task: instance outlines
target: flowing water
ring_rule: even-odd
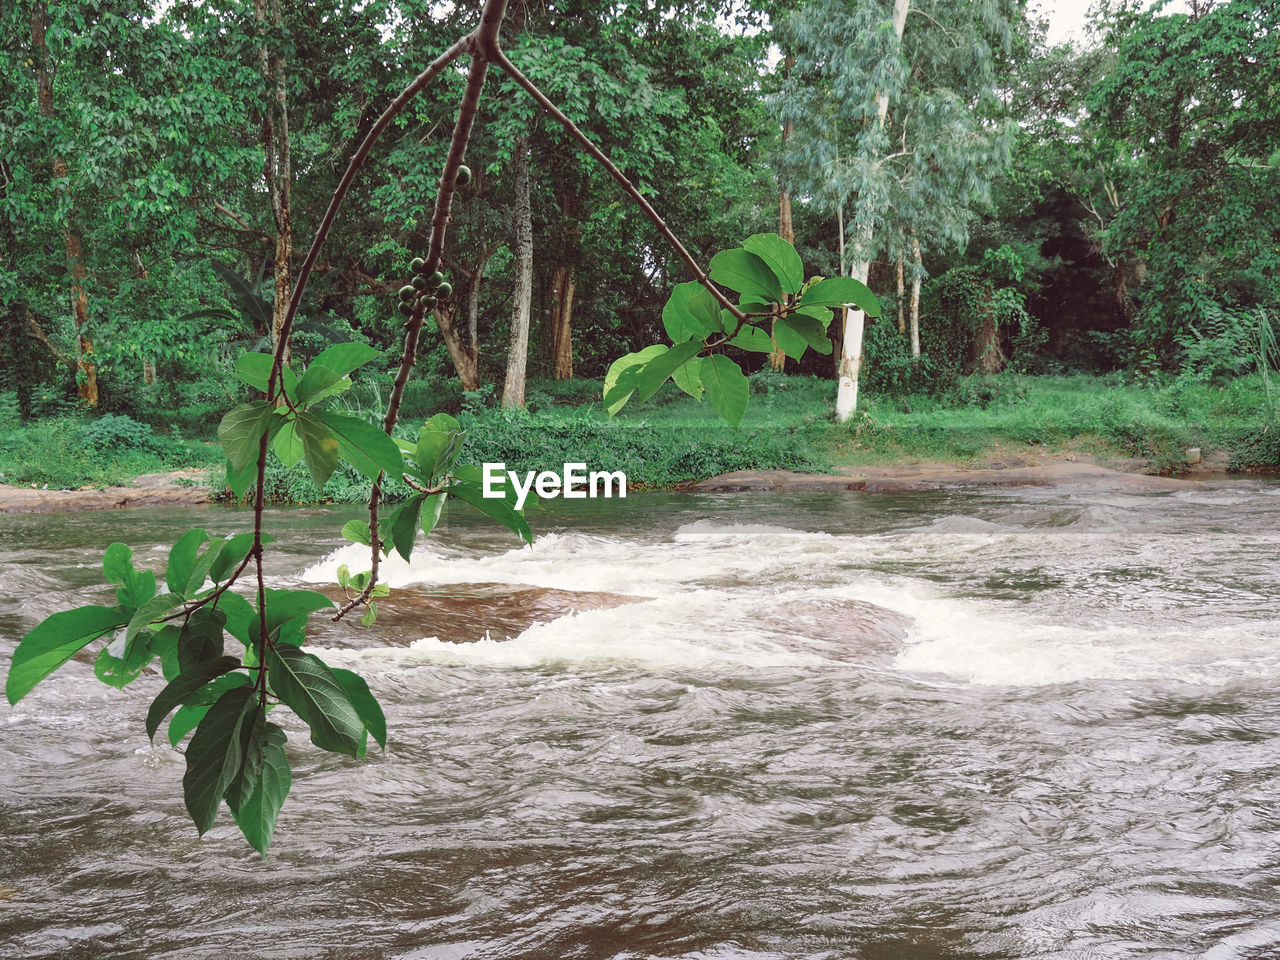
[[[94,681],[88,661],[71,663],[16,707],[0,710],[0,956],[20,958],[705,958],[1259,958],[1280,956],[1280,487],[1239,484],[1136,496],[1074,490],[900,495],[651,495],[538,510],[531,551],[468,517],[453,517],[411,565],[389,564],[395,594],[375,628],[322,626],[313,640],[331,662],[361,670],[386,707],[392,735],[387,754],[359,763],[316,751],[295,721],[288,726],[295,782],[266,862],[250,851],[226,816],[201,841],[181,807],[182,754],[146,740],[141,723],[158,676],[117,692]],[[0,519],[0,657],[43,616],[71,604],[103,600],[97,563],[106,541],[124,539],[152,566],[183,529],[243,530],[247,514],[214,508]],[[282,543],[269,568],[272,585],[329,583],[340,561],[362,570],[359,548],[343,547],[335,532],[354,511],[290,510],[268,515]]]

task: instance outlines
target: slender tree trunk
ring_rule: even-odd
[[[265,44],[259,48],[259,68],[264,78],[273,88],[272,94],[274,103],[268,104],[263,115],[262,142],[265,156],[264,171],[276,228],[273,312],[271,336],[273,351],[279,341],[292,292],[292,272],[293,232],[291,210],[291,144],[289,126],[286,62],[282,54],[272,55]],[[283,17],[279,0],[271,0],[271,23],[277,32],[282,27]],[[266,0],[255,0],[255,18],[261,27],[267,20]],[[287,345],[283,360],[288,363],[289,353]]]
[[[791,195],[786,186],[779,183],[779,235],[794,246],[795,236],[792,215]],[[778,372],[784,371],[786,354],[776,346],[769,356],[769,364],[771,369]],[[781,137],[781,143],[783,150],[794,129],[793,121],[784,120]],[[788,53],[783,60],[784,82],[794,68],[795,58],[793,53]],[[777,321],[772,321],[770,333],[772,334]]]
[[[514,156],[514,183],[515,199],[513,213],[513,222],[515,237],[515,280],[511,328],[511,339],[502,402],[503,408],[524,407],[533,274],[533,247],[528,148],[528,137],[517,140]]]
[[[572,310],[576,286],[573,270],[568,267],[562,288],[560,301],[558,305],[558,315],[555,343],[555,379],[560,380],[573,379],[572,343],[571,332]]]
[[[837,419],[842,422],[847,421],[856,411],[859,373],[862,361],[862,348],[865,313],[857,309],[845,309],[844,333],[839,371],[839,382],[836,406]],[[855,222],[861,223],[857,233],[856,256],[866,256],[871,246],[872,234],[867,217],[859,217]],[[897,40],[901,43],[910,0],[895,0],[892,23]],[[869,260],[858,260],[851,263],[849,275],[865,284],[869,274],[870,264]],[[883,128],[889,107],[889,94],[886,89],[877,96],[877,124]]]
[[[910,302],[910,326],[911,348],[912,357],[918,359],[921,353],[919,323],[919,314],[921,283],[923,270],[920,244],[913,231],[912,240],[912,249],[914,266]]]
[[[900,246],[898,253],[896,266],[897,270],[897,299],[898,331],[900,335],[906,334],[905,276],[904,253]]]
[[[93,344],[86,331],[89,318],[87,293],[84,286],[87,275],[82,240],[74,225],[67,164],[61,156],[52,157],[52,171],[56,189],[67,196],[67,217],[64,227],[64,240],[68,270],[71,280],[71,301],[76,341],[77,393],[80,399],[92,409],[98,408],[99,398],[96,366],[93,359]],[[39,111],[46,119],[54,116],[52,81],[48,65],[46,38],[48,20],[46,0],[38,0],[32,4],[30,22]]]
[[[144,385],[154,385],[157,381],[157,372],[154,357],[145,354],[142,358],[142,371]],[[135,250],[133,256],[136,277],[141,280],[148,280],[148,272],[139,253]]]
[[[464,391],[473,391],[479,388],[478,361],[478,339],[477,334],[480,286],[494,248],[482,246],[479,261],[468,277],[466,295],[467,310],[465,330],[459,330],[456,310],[448,311],[437,308],[431,313],[440,331]]]

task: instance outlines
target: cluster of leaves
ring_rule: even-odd
[[[749,383],[739,364],[721,351],[726,346],[764,354],[780,350],[797,361],[809,347],[824,355],[833,352],[827,333],[834,311],[852,305],[872,316],[880,315],[879,301],[863,283],[847,277],[805,279],[802,261],[792,244],[775,234],[754,234],[739,247],[720,252],[709,261],[709,279],[739,295],[736,311],[724,308],[707,286],[695,281],[676,285],[662,312],[662,322],[673,346],[655,345],[621,357],[611,365],[604,382],[604,405],[612,416],[634,396],[639,402],[650,398],[669,378],[696,400],[705,395],[712,408],[735,428],[740,424],[750,397]]]
[[[171,548],[161,593],[155,572],[135,568],[129,547],[115,542],[106,549],[102,565],[106,580],[116,586],[115,606],[87,606],[53,614],[23,638],[13,657],[5,684],[9,703],[17,703],[43,679],[97,639],[110,638],[95,657],[95,676],[114,687],[123,687],[137,680],[158,657],[167,684],[153,701],[145,721],[152,739],[172,712],[167,738],[175,747],[194,731],[186,748],[187,768],[183,783],[187,809],[201,835],[212,827],[224,799],[246,839],[260,852],[266,851],[291,782],[283,729],[266,718],[271,711],[285,705],[306,723],[316,746],[354,757],[364,755],[370,734],[385,749],[386,727],[382,710],[362,679],[350,671],[332,668],[302,647],[307,616],[334,605],[323,593],[299,590],[263,590],[260,609],[229,587],[251,559],[254,535],[248,532],[217,539],[202,529],[191,529]],[[228,653],[228,636],[241,646]],[[264,621],[269,635],[260,636]]]
[[[119,688],[138,680],[158,658],[166,683],[149,708],[145,727],[152,738],[169,716],[168,738],[175,748],[188,736],[184,785],[185,804],[200,834],[210,829],[224,800],[248,842],[265,854],[291,783],[284,728],[267,719],[271,711],[287,706],[306,724],[316,747],[353,757],[364,757],[370,735],[385,750],[387,723],[365,680],[302,649],[309,615],[335,606],[326,595],[313,591],[258,588],[255,602],[230,589],[272,536],[247,532],[219,539],[197,528],[185,533],[171,548],[161,592],[155,572],[134,567],[131,549],[119,542],[107,548],[103,562],[104,576],[117,587],[115,606],[87,606],[53,614],[21,639],[9,667],[5,695],[14,704],[89,644],[107,638],[95,659],[95,676]],[[320,487],[343,460],[377,483],[384,472],[403,477],[415,492],[395,513],[379,521],[379,543],[409,558],[418,529],[430,534],[450,493],[475,506],[531,542],[531,529],[514,506],[515,491],[503,489],[501,498],[485,498],[478,467],[456,464],[465,436],[451,416],[437,415],[422,426],[416,443],[399,442],[362,419],[322,409],[320,404],[350,387],[350,374],[380,354],[364,344],[342,343],[321,352],[299,377],[286,365],[273,377],[273,356],[247,352],[235,365],[244,382],[269,394],[272,379],[281,385],[277,403],[263,398],[236,407],[224,417],[219,432],[227,458],[228,481],[239,494],[247,488],[269,448],[287,466],[303,461]],[[344,567],[338,577],[343,590],[360,592],[367,624],[377,615],[371,597],[386,596],[387,587],[373,584],[372,571],[354,574]],[[349,539],[371,546],[373,530],[357,520],[343,529]],[[241,646],[228,653],[228,636]]]

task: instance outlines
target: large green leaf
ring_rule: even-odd
[[[291,788],[291,771],[285,750],[286,736],[282,728],[270,722],[259,712],[245,729],[246,734],[242,738],[242,761],[240,773],[227,791],[226,798],[235,820],[246,839],[260,854],[265,855],[273,836],[279,812]]]
[[[257,623],[260,618],[256,609],[244,596],[231,591],[226,591],[219,596],[216,607],[226,618],[224,630],[247,647],[252,641],[251,624]]]
[[[439,521],[446,498],[446,494],[435,494],[427,497],[419,516],[420,526],[424,534],[429,536]]]
[[[149,737],[153,739],[160,725],[172,710],[184,703],[214,679],[235,669],[241,665],[237,657],[225,656],[216,659],[199,661],[188,670],[181,672],[157,695],[149,709],[146,720],[146,729]]]
[[[6,697],[14,705],[41,681],[92,641],[125,626],[129,620],[129,612],[119,607],[86,606],[53,614],[22,638],[12,656],[6,681]]]
[[[779,320],[775,320],[772,330],[772,339],[780,350],[788,357],[797,361],[802,357],[808,346],[806,339],[793,329]]]
[[[209,604],[192,612],[183,626],[178,642],[178,657],[181,673],[191,671],[201,663],[221,658],[224,648],[224,632],[228,618],[225,609],[213,609]],[[220,604],[228,598],[231,594],[224,594],[220,599]]]
[[[262,437],[272,425],[274,406],[263,399],[238,406],[230,411],[223,417],[218,430],[219,441],[224,449],[232,469],[238,472],[257,460]]]
[[[135,570],[132,561],[132,550],[123,543],[113,543],[105,551],[103,561],[103,571],[109,581],[118,585],[116,593],[117,599],[121,606],[131,609],[136,609],[153,597],[156,591],[156,576],[151,570]]]
[[[296,419],[289,418],[277,432],[272,442],[272,448],[283,465],[287,468],[291,468],[303,459],[305,448],[299,436]]]
[[[832,353],[833,346],[821,321],[811,316],[800,314],[792,314],[781,319],[779,324],[793,331],[818,353],[826,355]]]
[[[835,277],[821,280],[806,291],[800,301],[803,306],[814,306],[837,307],[847,304],[851,304],[864,311],[867,315],[877,317],[881,315],[881,308],[875,295],[861,282],[849,277]]]
[[[318,490],[322,490],[339,463],[339,440],[325,423],[315,414],[307,412],[299,412],[296,422],[296,431],[302,446],[308,469]]]
[[[793,294],[799,291],[804,281],[803,264],[793,245],[777,234],[756,234],[742,242],[742,247],[762,260],[772,271],[777,278],[783,291]]]
[[[94,663],[94,675],[104,683],[117,688],[123,688],[137,679],[155,657],[150,642],[154,635],[148,633],[130,643],[118,635],[105,647],[99,651]]]
[[[364,723],[368,732],[385,752],[387,732],[385,715],[378,701],[371,692],[364,678],[349,670],[336,668],[332,671],[339,681],[360,718]]]
[[[465,435],[457,421],[447,414],[439,413],[427,420],[420,429],[417,443],[413,451],[413,458],[419,477],[429,486],[434,486],[452,466],[464,443]]]
[[[514,509],[505,499],[489,498],[483,497],[483,485],[470,481],[456,481],[448,487],[447,492],[466,502],[517,534],[525,542],[531,544],[533,540],[532,532],[522,513]]]
[[[228,537],[225,545],[213,562],[208,573],[209,578],[216,582],[220,582],[228,578],[231,574],[249,554],[252,548],[254,537],[253,532],[245,532]],[[261,541],[264,545],[275,541],[275,536],[263,532]]]
[[[305,590],[283,590],[267,589],[265,593],[268,632],[273,632],[285,623],[300,617],[305,617],[316,611],[333,607],[333,601],[320,592]]]
[[[701,382],[699,370],[702,362],[701,358],[692,358],[682,366],[677,368],[672,375],[672,379],[682,391],[700,401],[704,389]]]
[[[744,326],[734,338],[728,342],[731,345],[745,350],[762,353],[772,353],[774,349],[774,344],[769,334],[759,327],[755,326]]]
[[[244,722],[253,722],[253,715],[262,711],[252,688],[240,686],[227,691],[211,706],[200,722],[186,751],[187,768],[183,780],[184,797],[187,809],[201,835],[213,826],[221,799],[239,771],[242,762],[241,731]]]
[[[321,412],[312,414],[326,425],[337,439],[342,458],[371,479],[375,479],[381,471],[398,478],[403,471],[403,458],[398,446],[385,432],[358,418],[332,413]]]
[[[245,383],[265,394],[268,389],[268,382],[274,359],[271,354],[256,352],[245,352],[238,356],[235,363],[236,374]]]
[[[268,674],[273,691],[310,727],[312,742],[321,748],[353,757],[357,755],[361,738],[366,730],[363,723],[334,674],[319,658],[296,647],[287,645],[271,645],[267,651]]]
[[[204,529],[194,528],[183,534],[174,545],[170,552],[166,573],[166,583],[171,593],[185,596],[189,584],[196,567],[196,561],[200,547],[210,539],[209,534]],[[197,590],[203,581],[203,577],[196,585]]]
[[[232,672],[220,676],[189,697],[186,703],[175,712],[168,728],[168,738],[171,745],[176,747],[184,737],[197,727],[201,719],[207,714],[209,707],[227,691],[239,687],[250,687],[252,682],[247,674],[239,672]]]
[[[638,372],[636,378],[636,396],[639,403],[649,399],[671,376],[677,370],[700,353],[703,348],[702,340],[689,340],[678,344],[649,360]]]
[[[734,361],[722,355],[714,355],[704,359],[699,372],[710,404],[720,416],[736,428],[740,423],[748,404],[750,390],[748,380]]]
[[[396,550],[403,559],[409,561],[418,530],[420,513],[425,498],[423,494],[419,493],[411,497],[394,513],[391,524],[391,538]]]
[[[330,346],[321,352],[312,362],[312,366],[324,366],[340,376],[345,376],[382,355],[382,352],[365,344],[354,342],[347,342]],[[298,394],[300,400],[304,400],[302,386],[300,383]]]
[[[646,363],[651,359],[667,349],[662,345],[652,345],[640,351],[624,355],[613,362],[606,373],[603,391],[605,406],[610,416],[615,415],[626,403],[634,390],[634,374],[622,381],[624,374]],[[622,386],[618,387],[621,379]]]
[[[345,523],[341,530],[341,534],[344,538],[360,545],[371,546],[370,524],[368,520],[354,519]]]
[[[183,603],[183,599],[180,595],[165,593],[150,599],[137,609],[132,615],[128,624],[125,639],[125,644],[131,644],[141,631],[147,628],[154,621]]]
[[[710,261],[708,275],[712,280],[749,297],[757,297],[769,302],[776,302],[781,298],[782,292],[779,281],[767,264],[758,256],[743,249],[730,249],[716,254]]]
[[[256,461],[251,461],[237,470],[228,460],[225,466],[225,477],[227,485],[236,498],[242,497],[255,481],[257,472],[256,467]]]
[[[720,331],[720,306],[708,290],[699,282],[688,282],[675,285],[662,312],[662,319],[666,332],[674,344],[693,338],[701,340],[706,334]]]

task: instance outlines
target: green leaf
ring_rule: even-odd
[[[447,492],[458,497],[517,534],[524,542],[532,544],[533,536],[528,524],[522,514],[514,509],[505,499],[484,498],[482,484],[469,481],[454,482],[448,488]]]
[[[236,498],[242,497],[256,479],[256,461],[252,461],[237,471],[228,460],[225,466],[226,483]]]
[[[465,440],[465,434],[454,417],[441,413],[427,420],[420,429],[418,439],[412,458],[417,467],[418,475],[429,486],[435,486],[454,464]]]
[[[319,658],[296,647],[285,645],[271,645],[267,651],[268,676],[273,690],[310,728],[312,742],[320,748],[354,757],[357,753],[365,727],[335,675]]]
[[[223,417],[218,430],[219,441],[225,450],[232,470],[238,472],[257,461],[261,439],[271,426],[274,418],[274,406],[265,400],[261,400],[235,407]]]
[[[306,412],[299,412],[296,423],[296,430],[302,446],[309,471],[318,489],[322,490],[339,463],[339,442],[335,435],[317,415]]]
[[[425,496],[420,493],[408,499],[394,514],[391,524],[391,538],[396,550],[403,559],[409,561],[419,525],[419,517]]]
[[[783,292],[794,294],[800,289],[804,281],[803,264],[793,245],[777,234],[757,234],[746,239],[741,245],[744,249],[760,258],[770,269],[778,280]]]
[[[225,656],[211,660],[204,660],[192,665],[190,669],[179,673],[157,696],[149,709],[146,720],[146,728],[149,738],[153,739],[160,725],[172,710],[183,704],[207,684],[241,665],[237,657]]]
[[[700,372],[709,402],[719,415],[737,429],[748,405],[750,389],[748,381],[736,363],[724,355],[714,355],[704,359]]]
[[[304,446],[298,435],[297,422],[293,419],[288,419],[277,432],[272,442],[272,448],[283,465],[287,468],[291,468],[303,458],[305,451]]]
[[[222,694],[201,720],[186,751],[187,768],[183,779],[184,797],[187,809],[201,835],[208,831],[215,821],[218,808],[227,789],[235,778],[242,764],[241,729],[246,720],[252,722],[253,714],[261,710],[251,687],[236,687]]]
[[[730,345],[749,351],[770,354],[774,349],[774,344],[769,334],[759,327],[755,326],[744,326],[734,338],[729,341]]]
[[[387,732],[385,716],[379,702],[372,694],[365,680],[359,675],[349,670],[336,668],[332,671],[347,694],[349,700],[368,731],[385,752]]]
[[[178,643],[178,657],[181,673],[189,672],[202,663],[220,658],[224,649],[224,631],[227,621],[227,615],[224,609],[213,609],[207,605],[192,612],[182,628]],[[229,594],[224,594],[220,601],[225,600]]]
[[[614,361],[607,371],[604,383],[603,393],[606,408],[610,416],[615,415],[626,403],[634,390],[634,375],[623,382],[621,392],[616,392],[620,379],[628,371],[641,366],[654,357],[666,351],[666,347],[662,345],[653,345],[640,351],[627,354]],[[626,390],[627,384],[631,384],[631,388]]]
[[[171,745],[176,747],[186,735],[196,728],[200,721],[207,713],[211,704],[217,701],[226,691],[240,687],[252,687],[252,682],[246,673],[233,672],[222,675],[188,698],[188,702],[175,712],[168,729],[168,738]]]
[[[265,394],[268,389],[268,382],[274,359],[271,354],[247,352],[240,354],[235,363],[236,374],[243,382]]]
[[[673,343],[679,343],[692,338],[703,339],[705,334],[721,332],[719,304],[708,290],[699,282],[688,282],[675,285],[663,309],[662,318],[665,330]]]
[[[674,372],[700,353],[703,348],[702,340],[689,340],[678,344],[651,359],[641,368],[636,377],[636,395],[639,403],[649,399],[671,376]]]
[[[365,344],[354,342],[347,342],[330,346],[321,352],[312,362],[312,366],[323,366],[341,376],[346,376],[358,368],[381,356],[383,352]],[[300,384],[298,394],[299,400],[304,400],[303,389]],[[302,383],[306,380],[305,374]]]
[[[125,641],[123,637],[118,636],[99,652],[94,662],[94,673],[102,682],[117,688],[123,688],[137,679],[154,658],[150,642],[153,635],[148,634],[131,643]]]
[[[766,263],[758,256],[743,249],[731,249],[716,254],[710,261],[708,275],[714,281],[747,296],[758,297],[768,302],[775,302],[781,299],[782,291],[778,279]]]
[[[834,308],[823,306],[799,306],[793,310],[793,314],[810,317],[818,321],[825,332],[828,329],[835,315]]]
[[[271,842],[279,813],[291,788],[291,772],[285,748],[286,736],[282,728],[270,722],[259,712],[248,727],[248,736],[243,739],[243,756],[240,774],[227,792],[227,800],[235,821],[250,844],[264,857]]]
[[[346,539],[365,546],[371,546],[370,524],[367,520],[352,519],[341,528],[341,535]]]
[[[119,607],[86,606],[53,614],[22,638],[12,656],[6,681],[6,697],[14,705],[42,680],[91,642],[126,625],[129,619],[129,612]]]
[[[336,436],[342,457],[371,479],[375,479],[383,471],[397,479],[403,471],[403,459],[398,446],[385,432],[358,418],[338,414],[321,412],[313,414]]]
[[[427,497],[424,502],[424,506],[420,513],[420,525],[424,535],[429,536],[439,521],[446,498],[445,494],[435,494]]]
[[[265,591],[267,630],[271,633],[288,621],[301,617],[305,617],[316,611],[334,607],[333,601],[320,592],[305,590],[279,590],[269,589]]]
[[[108,582],[116,584],[123,587],[129,584],[134,570],[132,559],[132,551],[126,544],[115,542],[108,546],[104,554],[102,565],[104,574]]]
[[[700,401],[704,389],[700,377],[699,371],[702,359],[694,357],[677,369],[672,375],[672,379],[682,391]]]
[[[851,304],[862,310],[869,316],[877,317],[881,315],[881,309],[877,298],[864,284],[850,277],[835,277],[822,280],[812,286],[805,292],[800,301],[803,306],[839,307],[847,304]]]
[[[179,595],[168,593],[151,598],[138,608],[130,619],[125,636],[125,644],[130,645],[140,632],[145,629],[156,619],[183,603],[183,598]]]
[[[779,320],[775,320],[772,330],[772,338],[778,348],[788,357],[798,360],[802,357],[808,346],[806,339],[793,329]]]
[[[779,323],[792,331],[800,337],[818,353],[826,355],[831,354],[833,350],[833,346],[821,321],[811,316],[799,314],[791,314],[780,319]]]
[[[246,532],[227,537],[225,545],[211,565],[208,575],[214,582],[220,582],[228,578],[250,553],[253,545],[254,536],[252,532]],[[263,532],[261,541],[264,545],[275,541],[275,536]]]
[[[247,647],[252,641],[251,625],[260,619],[254,607],[244,596],[227,590],[218,597],[217,608],[226,618],[224,630]]]

